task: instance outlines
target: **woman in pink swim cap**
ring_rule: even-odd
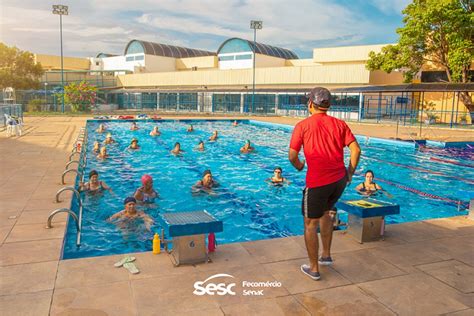
[[[157,198],[158,197],[158,193],[154,190],[153,185],[153,180],[151,176],[147,174],[146,174],[141,177],[142,186],[136,190],[134,196],[137,201],[137,202],[144,203],[153,203],[156,197]]]

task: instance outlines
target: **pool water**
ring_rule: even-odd
[[[69,221],[63,255],[64,259],[125,253],[151,250],[151,241],[154,232],[162,232],[157,219],[149,232],[142,223],[126,223],[120,228],[105,219],[123,209],[123,198],[132,195],[141,184],[140,179],[143,174],[150,174],[154,180],[154,186],[160,196],[154,204],[140,209],[155,219],[163,212],[206,210],[224,223],[224,232],[216,234],[218,244],[300,235],[303,231],[301,208],[302,190],[304,186],[305,172],[297,172],[287,159],[288,146],[291,135],[291,127],[259,123],[252,121],[241,121],[237,127],[232,126],[231,121],[167,121],[138,121],[139,131],[129,131],[130,122],[106,121],[107,132],[111,132],[117,143],[107,147],[110,158],[104,161],[98,160],[92,150],[94,141],[104,141],[105,134],[96,133],[99,122],[90,120],[87,125],[88,130],[86,180],[90,171],[94,169],[98,171],[102,180],[113,189],[113,193],[106,192],[95,195],[81,194],[84,202],[81,246],[76,248],[76,229],[73,222]],[[387,217],[387,224],[413,221],[466,214],[467,192],[474,189],[473,149],[457,149],[427,148],[421,151],[412,146],[394,142],[358,137],[362,150],[362,157],[356,174],[351,185],[346,190],[342,199],[357,199],[361,197],[353,188],[363,180],[363,171],[370,169],[375,172],[375,181],[393,195],[393,199],[381,198],[400,205],[400,214]],[[192,195],[191,188],[201,177],[205,169],[210,169],[215,179],[220,185],[212,195],[206,194]],[[279,187],[269,185],[265,180],[271,177],[276,166],[282,167],[283,175],[292,183]],[[249,138],[257,152],[242,155],[239,150]],[[175,143],[180,142],[184,154],[180,156],[169,154]],[[136,151],[126,149],[133,137],[139,140],[140,149]],[[215,143],[207,140],[215,129],[219,131],[219,138]],[[161,136],[150,137],[149,133],[156,124],[161,132]],[[205,152],[195,150],[200,140],[205,140]],[[194,127],[194,133],[185,132],[191,122]],[[73,209],[77,211],[77,203],[73,200]]]

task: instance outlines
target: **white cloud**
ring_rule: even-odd
[[[345,7],[330,0],[230,0],[226,1],[210,0],[137,0],[133,2],[122,0],[84,0],[80,1],[62,0],[63,4],[69,5],[69,15],[63,18],[63,31],[66,55],[85,56],[93,56],[98,52],[121,53],[129,40],[138,39],[215,51],[224,39],[231,37],[253,38],[253,33],[249,26],[249,20],[254,19],[263,20],[263,29],[258,31],[256,40],[269,44],[310,53],[315,45],[333,46],[356,44],[373,41],[373,37],[385,37],[392,34],[386,41],[394,41],[396,31],[385,25],[377,25],[362,12],[353,7]],[[0,40],[9,45],[14,45],[33,52],[57,54],[59,31],[59,18],[51,13],[51,2],[32,0],[3,0],[0,15]],[[390,15],[406,6],[407,0],[370,0],[373,5]]]

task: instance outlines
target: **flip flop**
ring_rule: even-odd
[[[128,256],[123,258],[122,259],[114,264],[114,266],[118,268],[118,267],[122,267],[125,263],[129,263],[135,261],[135,259],[137,258]]]
[[[131,273],[134,274],[138,274],[140,272],[137,267],[136,267],[134,263],[130,262],[126,262],[128,263],[124,263],[123,266],[125,268]]]

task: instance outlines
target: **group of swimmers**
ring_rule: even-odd
[[[107,134],[102,147],[99,141],[95,141],[93,145],[93,150],[97,155],[97,159],[103,160],[109,158],[107,151],[106,145],[117,143],[112,137],[111,133],[107,133]],[[247,140],[244,145],[240,149],[240,153],[250,153],[255,151],[255,148],[251,144],[250,140]],[[130,144],[127,148],[131,150],[135,150],[140,149],[137,138],[132,138]],[[171,151],[172,154],[177,155],[184,153],[179,142],[176,142],[173,149]],[[160,136],[161,134],[158,126],[155,126],[149,134],[151,136]],[[217,141],[218,137],[218,132],[216,129],[208,139],[211,143]],[[200,140],[196,149],[198,151],[205,151],[204,141]],[[106,132],[106,128],[104,124],[100,124],[96,132],[98,133],[102,133]],[[132,122],[130,128],[131,132],[132,131],[140,130],[136,122]],[[187,129],[187,132],[194,132],[194,128],[191,123]],[[238,126],[237,120],[232,123],[233,126]]]
[[[125,198],[123,210],[112,215],[107,220],[113,222],[128,219],[128,220],[142,218],[148,231],[154,222],[152,218],[142,211],[136,208],[136,204],[152,204],[159,195],[157,191],[153,188],[153,178],[146,174],[141,177],[142,186],[137,189],[132,196]],[[368,170],[365,174],[364,182],[361,183],[354,189],[362,195],[369,197],[378,194],[380,191],[388,197],[392,197],[389,193],[384,190],[380,185],[374,182],[374,171]],[[97,171],[93,170],[89,173],[89,182],[85,183],[80,182],[80,191],[85,191],[89,193],[94,193],[101,192],[106,190],[112,192],[111,188],[103,181],[99,180],[99,175]],[[202,175],[202,178],[192,186],[192,193],[203,192],[211,193],[212,189],[219,186],[218,182],[214,179],[210,170],[205,170]],[[288,184],[291,182],[282,176],[283,171],[281,167],[276,167],[273,172],[273,175],[265,181],[277,185]],[[97,158],[102,159],[108,158],[107,151],[105,146],[100,147],[100,143],[96,141],[94,144],[93,151],[98,153]],[[240,150],[241,153],[250,153],[256,151],[248,139],[244,145]],[[178,155],[183,153],[180,143],[176,142],[170,153]],[[134,150],[140,148],[137,138],[133,138],[128,148]],[[112,144],[116,142],[112,137],[111,133],[107,133],[106,137],[103,145]],[[157,125],[149,134],[151,136],[160,136],[161,134]],[[218,132],[216,129],[209,138],[209,141],[217,141],[218,137]],[[101,133],[107,132],[104,124],[100,124],[96,132]],[[201,139],[196,149],[200,151],[204,151],[204,143]],[[135,131],[139,129],[138,125],[133,121],[129,130]],[[194,132],[194,127],[190,124],[186,132]],[[235,120],[233,126],[239,125]]]

